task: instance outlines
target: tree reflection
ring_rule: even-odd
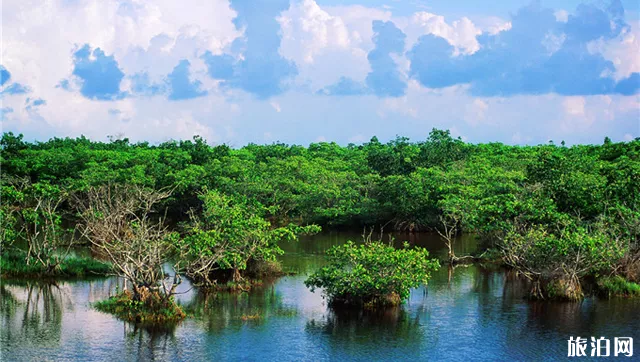
[[[67,292],[55,282],[35,281],[24,281],[19,283],[15,282],[5,282],[0,287],[2,315],[2,331],[3,337],[11,340],[15,343],[19,341],[44,345],[60,342],[62,324],[63,308],[65,301],[71,301]]]
[[[127,322],[123,322],[125,341],[125,347],[127,351],[127,355],[131,357],[135,356],[135,359],[139,361],[164,360],[172,360],[176,359],[175,354],[182,350],[175,336],[175,325],[160,327],[153,327],[138,325]]]
[[[369,309],[340,309],[330,308],[322,318],[308,321],[305,329],[308,333],[329,335],[329,340],[340,341],[350,340],[369,345],[374,348],[380,343],[388,344],[390,340],[396,345],[420,345],[424,337],[419,318],[421,309],[413,316],[408,313],[402,305],[397,307]]]
[[[193,316],[197,323],[201,323],[208,332],[220,332],[228,328],[237,330],[246,325],[253,326],[261,325],[271,318],[276,317],[285,317],[297,315],[297,308],[284,304],[281,296],[273,285],[269,286],[256,287],[247,293],[223,292],[205,292],[201,291],[195,294],[192,300],[184,306],[188,314]]]

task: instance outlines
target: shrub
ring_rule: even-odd
[[[434,259],[429,259],[428,251],[422,248],[410,248],[406,242],[403,249],[396,249],[392,246],[379,241],[369,241],[361,245],[357,245],[350,241],[343,245],[332,247],[327,252],[329,264],[313,274],[305,281],[305,285],[313,291],[317,288],[322,288],[331,305],[356,305],[373,306],[396,305],[407,299],[411,289],[427,283],[431,273],[439,268],[439,262]]]
[[[561,299],[578,300],[584,296],[580,283],[583,278],[590,275],[596,275],[604,271],[611,270],[626,253],[627,248],[622,240],[615,235],[615,230],[607,229],[607,224],[599,223],[587,227],[571,223],[567,225],[556,225],[556,227],[538,225],[508,232],[502,239],[500,244],[506,264],[516,269],[534,282],[530,297],[543,299],[547,296],[553,299]]]
[[[597,286],[600,292],[610,297],[613,296],[640,296],[640,285],[636,283],[628,281],[624,278],[620,276],[615,276],[611,277],[605,277],[598,279]]]

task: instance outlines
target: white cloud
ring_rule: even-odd
[[[578,96],[576,97],[566,97],[563,102],[564,111],[566,115],[571,116],[585,116],[585,107],[586,101],[584,97]]]
[[[351,43],[349,31],[341,18],[332,15],[321,9],[314,0],[294,1],[290,8],[282,14],[278,20],[281,26],[283,35],[280,52],[284,56],[294,60],[298,63],[314,63],[314,56],[324,51],[328,48],[347,49]]]
[[[512,24],[511,21],[503,19],[499,17],[493,16],[483,16],[481,17],[471,17],[472,21],[478,29],[480,29],[483,33],[487,33],[491,35],[494,35],[500,32],[508,30],[512,28]]]
[[[581,132],[612,136],[611,132],[618,132],[620,138],[625,133],[640,131],[640,96],[633,96],[629,97],[613,95],[595,95],[597,96],[574,97],[558,97],[562,102],[562,110],[563,115],[560,121],[558,130],[564,133],[573,135],[577,132]]]
[[[601,39],[590,44],[590,51],[601,53],[606,59],[611,61],[615,67],[615,71],[612,75],[615,80],[623,79],[628,77],[633,73],[640,72],[640,21],[630,21],[630,29],[625,30],[616,38],[606,42]]]
[[[1,106],[13,108],[13,112],[4,115],[3,126],[4,131],[22,132],[42,140],[54,136],[77,136],[81,134],[103,141],[107,135],[123,134],[134,140],[162,141],[171,138],[188,138],[199,133],[212,142],[227,142],[237,146],[273,138],[287,142],[316,141],[364,142],[373,134],[389,139],[398,134],[424,138],[433,127],[451,129],[454,135],[466,135],[472,142],[494,140],[530,143],[549,137],[570,137],[575,142],[589,142],[608,134],[618,140],[639,136],[640,96],[618,96],[564,97],[552,94],[479,99],[470,95],[466,85],[434,90],[423,87],[415,80],[408,80],[407,94],[397,98],[378,98],[372,95],[344,97],[315,96],[314,91],[335,82],[343,75],[362,82],[370,70],[366,54],[372,50],[372,20],[391,20],[407,34],[407,48],[411,48],[420,35],[433,34],[445,38],[461,54],[472,54],[480,48],[476,38],[481,32],[492,34],[510,29],[511,22],[497,17],[470,17],[447,23],[442,16],[425,12],[396,18],[388,9],[359,6],[322,7],[312,0],[295,0],[291,8],[279,17],[283,37],[279,53],[295,62],[299,73],[291,90],[271,100],[256,99],[237,89],[219,88],[219,82],[207,76],[206,67],[199,57],[207,49],[215,54],[228,53],[233,40],[242,35],[231,21],[236,16],[226,0],[208,1],[79,0],[67,1],[5,0],[2,5],[3,46],[0,52],[2,63],[12,74],[12,80],[29,86],[33,91],[26,95],[5,95]],[[191,79],[199,80],[209,93],[206,97],[178,102],[168,101],[165,96],[131,97],[112,102],[88,100],[75,91],[70,92],[54,87],[61,79],[68,78],[73,69],[72,51],[87,43],[114,57],[126,75],[146,70],[154,82],[161,82],[182,58],[190,60]],[[638,24],[636,20],[629,31],[612,40],[592,43],[593,51],[599,52],[616,65],[615,79],[622,79],[640,70]],[[30,110],[25,109],[25,97],[46,99],[46,104]],[[410,64],[405,56],[393,54],[393,59],[405,76]],[[546,46],[551,53],[563,39],[557,34],[548,36]],[[131,81],[125,78],[120,89],[131,90]],[[567,14],[557,13],[561,21]]]
[[[557,10],[554,14],[557,21],[560,22],[566,23],[568,20],[569,15],[568,11],[561,9],[559,10]]]
[[[466,106],[466,112],[464,118],[466,122],[473,126],[486,122],[486,114],[489,108],[488,103],[481,99],[477,98],[471,103]]]
[[[456,50],[456,54],[472,54],[480,49],[476,36],[480,35],[482,31],[474,25],[470,18],[464,17],[449,24],[445,21],[444,17],[434,14],[426,12],[417,12],[411,18],[408,25],[405,30],[407,37],[408,46],[410,47],[415,44],[419,37],[426,34],[432,34],[446,39]]]
[[[367,51],[362,47],[371,39],[363,39],[358,30],[364,19],[353,20],[352,12],[358,12],[362,9],[358,7],[343,9],[343,15],[352,23],[347,24],[341,15],[332,15],[327,10],[322,8],[313,0],[294,1],[288,10],[282,13],[278,19],[282,30],[282,39],[279,51],[283,57],[293,60],[297,64],[299,75],[296,83],[308,86],[314,91],[336,82],[343,76],[359,80],[364,79],[369,70]],[[371,29],[371,21],[367,24]],[[340,62],[340,66],[336,66],[336,62]]]
[[[373,48],[372,35],[373,37],[372,21],[377,20],[388,21],[392,20],[392,14],[390,11],[358,5],[350,5],[348,6],[330,6],[324,7],[324,10],[333,16],[340,17],[349,30],[353,41],[358,43],[360,48],[362,48],[365,52],[369,52]]]
[[[66,91],[55,87],[63,78],[69,78],[73,69],[72,52],[86,43],[93,48],[100,48],[109,56],[113,55],[119,66],[128,75],[144,70],[149,72],[153,81],[161,81],[182,58],[189,58],[192,64],[192,75],[206,81],[204,65],[197,57],[197,49],[219,50],[231,43],[239,34],[232,22],[235,13],[230,8],[228,2],[223,0],[204,2],[193,0],[179,3],[167,0],[149,2],[140,0],[118,1],[89,0],[68,2],[24,0],[3,2],[3,45],[1,51],[2,64],[11,72],[13,81],[28,85],[32,90],[31,94],[3,98],[3,104],[14,109],[14,116],[5,125],[27,130],[26,125],[40,123],[40,127],[32,130],[37,133],[45,129],[50,133],[39,136],[45,139],[55,133],[69,135],[87,134],[102,140],[105,135],[120,132],[141,139],[190,136],[195,132],[214,137],[210,128],[195,119],[196,112],[184,112],[175,104],[159,97],[148,100],[130,98],[114,102],[101,102],[84,98],[76,91]],[[47,103],[30,112],[23,111],[25,97],[44,98]],[[130,81],[125,78],[121,84],[121,91],[131,89]],[[122,111],[116,119],[107,111],[113,108]],[[162,113],[153,112],[162,108]]]

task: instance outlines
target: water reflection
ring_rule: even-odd
[[[34,341],[51,346],[57,345],[61,339],[62,316],[64,307],[72,308],[72,303],[67,290],[56,283],[51,282],[29,281],[18,282],[4,281],[0,286],[0,293],[2,297],[2,338],[27,343]]]
[[[423,337],[419,315],[421,308],[416,309],[411,315],[403,306],[395,307],[363,310],[353,309],[342,310],[330,308],[321,318],[309,320],[306,325],[306,332],[314,334],[319,333],[331,336],[330,340],[341,341],[359,341],[375,347],[379,342],[393,340],[399,345],[406,345],[418,343]]]
[[[299,313],[295,307],[284,303],[282,296],[276,289],[273,282],[265,282],[265,285],[256,287],[249,293],[225,292],[203,292],[195,293],[192,300],[184,305],[185,311],[201,326],[209,333],[220,333],[225,330],[238,330],[246,326],[259,326],[265,324],[272,317],[294,317]]]
[[[149,360],[171,360],[175,353],[180,351],[179,341],[175,336],[175,328],[157,328],[141,327],[131,323],[123,322],[123,330],[125,338],[125,348],[126,354],[130,360],[146,361]]]

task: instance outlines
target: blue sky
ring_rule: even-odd
[[[3,26],[0,77],[2,130],[23,133],[29,139],[84,135],[104,141],[108,135],[157,142],[200,135],[213,144],[226,143],[233,146],[280,141],[301,144],[333,140],[341,144],[366,142],[374,135],[385,141],[401,134],[415,140],[424,139],[432,128],[450,129],[454,135],[471,142],[498,141],[511,144],[534,144],[564,140],[568,143],[600,143],[606,135],[617,141],[640,137],[640,2],[634,0],[477,2],[471,1],[240,0],[200,1],[84,0],[43,2],[10,0],[3,2]]]

